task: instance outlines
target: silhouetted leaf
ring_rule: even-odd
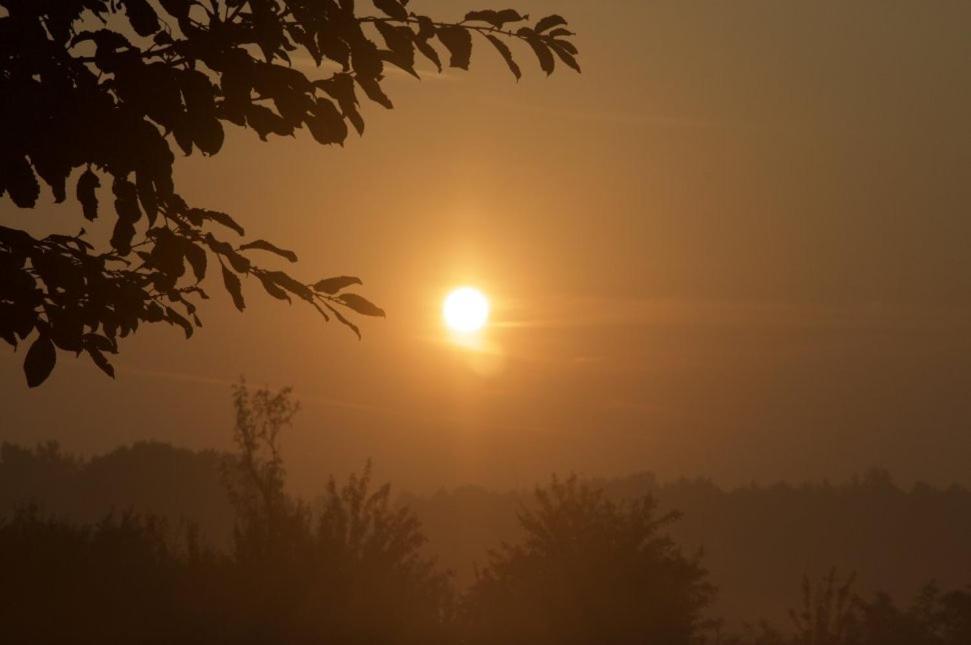
[[[427,39],[416,38],[414,42],[417,49],[429,60],[435,65],[436,69],[440,72],[442,71],[442,66],[440,58],[437,52]]]
[[[346,305],[358,313],[369,316],[376,316],[385,317],[385,312],[381,309],[360,295],[353,293],[344,293],[336,297]]]
[[[189,263],[198,282],[202,280],[205,276],[207,268],[207,256],[204,248],[190,241],[184,241],[184,252],[186,259]]]
[[[185,102],[186,110],[191,118],[205,119],[214,117],[216,113],[215,88],[207,76],[201,72],[194,70],[184,70],[179,77],[180,89]]]
[[[98,214],[98,202],[96,194],[96,189],[101,185],[98,176],[88,168],[78,179],[76,191],[78,201],[81,203],[84,217],[92,221],[96,219]]]
[[[325,306],[330,310],[338,321],[353,331],[359,340],[361,339],[361,334],[359,328],[349,320],[336,308],[325,302]]]
[[[313,289],[321,293],[334,294],[342,289],[355,284],[360,285],[363,283],[359,278],[350,276],[339,276],[320,280],[313,285]]]
[[[106,357],[102,354],[100,350],[94,347],[86,347],[85,350],[89,355],[96,366],[100,368],[102,371],[113,379],[115,378],[115,372],[113,367]]]
[[[338,110],[328,99],[318,98],[311,109],[306,123],[312,135],[317,142],[323,144],[343,144],[348,134],[347,126]]]
[[[373,79],[359,76],[355,78],[370,99],[388,109],[393,109],[393,105],[391,101],[385,94],[378,83]]]
[[[116,176],[112,186],[112,189],[115,196],[115,209],[117,214],[120,219],[133,223],[138,221],[141,217],[141,211],[138,204],[137,189],[135,185],[123,177]]]
[[[317,81],[313,84],[322,89],[337,101],[345,117],[352,122],[359,134],[364,132],[364,123],[357,109],[358,102],[356,97],[354,80],[351,74],[339,73],[324,81]]]
[[[176,18],[187,18],[192,5],[194,4],[193,0],[159,0],[159,2],[166,11]]]
[[[554,15],[547,16],[538,21],[535,27],[535,32],[540,33],[560,25],[566,25],[567,21],[562,16],[554,14]]]
[[[265,141],[268,134],[276,134],[280,136],[287,136],[293,133],[293,127],[287,124],[285,120],[268,108],[255,104],[251,104],[246,106],[246,113],[245,113],[247,124],[254,129],[260,138]]]
[[[14,203],[21,208],[30,208],[34,207],[39,196],[40,188],[36,177],[26,158],[18,156],[7,163],[5,168],[0,171],[4,175],[3,180],[6,189]]]
[[[190,338],[193,335],[194,329],[192,325],[187,319],[174,309],[166,306],[165,309],[165,319],[172,324],[179,326],[183,329],[186,339]]]
[[[448,50],[450,54],[450,66],[467,70],[469,69],[472,44],[471,35],[468,30],[460,27],[450,26],[438,27],[437,34],[438,38]]]
[[[518,65],[515,61],[509,48],[502,40],[492,35],[486,35],[488,39],[500,53],[511,71],[518,81],[522,75]]]
[[[42,335],[33,342],[26,355],[23,366],[28,386],[32,388],[42,384],[48,377],[56,364],[56,350],[52,341],[48,336]]]
[[[245,310],[245,302],[242,295],[241,284],[238,276],[223,265],[222,270],[223,279],[225,287],[232,297],[234,304],[239,311]]]
[[[404,6],[397,0],[373,0],[373,2],[376,7],[387,15],[398,20],[406,20],[408,17],[408,13]]]
[[[576,72],[581,73],[581,69],[573,54],[570,51],[565,45],[571,45],[565,41],[558,41],[554,40],[550,45],[551,48],[563,62],[576,71]]]
[[[193,140],[197,147],[205,154],[210,156],[218,153],[222,146],[224,141],[224,133],[221,123],[214,117],[194,122],[193,129]]]
[[[465,21],[478,21],[485,22],[496,28],[502,28],[506,23],[523,21],[527,16],[520,15],[517,11],[511,9],[501,10],[502,11],[490,10],[471,11],[467,13],[465,17]]]
[[[244,229],[228,214],[216,211],[201,209],[196,209],[199,210],[204,218],[218,223],[233,230],[241,236],[245,235]]]
[[[314,295],[309,288],[282,271],[270,271],[265,274],[271,278],[274,282],[293,294],[307,301],[312,301]]]
[[[144,37],[149,36],[160,30],[157,14],[145,0],[124,0],[125,8],[132,26],[136,33]]]
[[[267,251],[278,255],[292,262],[297,262],[297,255],[292,251],[279,248],[271,243],[261,239],[242,245],[238,250],[257,249]]]
[[[136,172],[136,181],[135,183],[139,200],[148,220],[149,226],[153,226],[158,212],[158,201],[155,190],[155,187],[151,177],[148,173],[140,170]]]
[[[553,73],[555,66],[555,60],[548,46],[538,37],[533,34],[526,35],[526,40],[535,53],[543,71],[549,75]]]
[[[278,299],[288,301],[286,302],[291,302],[289,295],[268,276],[264,273],[258,273],[257,276],[266,291],[272,296]]]

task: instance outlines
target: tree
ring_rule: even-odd
[[[243,383],[233,388],[236,419],[234,434],[239,453],[225,468],[226,481],[237,512],[234,552],[231,569],[230,617],[222,622],[245,624],[243,632],[259,642],[442,643],[449,635],[453,591],[449,580],[421,550],[427,540],[412,510],[392,504],[390,484],[373,489],[370,462],[360,475],[353,475],[341,486],[332,478],[315,508],[290,497],[285,491],[285,471],[280,452],[280,436],[299,408],[288,388],[275,392],[264,389],[252,391]]]
[[[0,0],[0,196],[6,195],[20,208],[34,208],[41,194],[40,177],[59,203],[74,194],[87,221],[106,215],[105,200],[110,200],[116,222],[107,248],[97,248],[84,234],[53,234],[38,240],[23,230],[0,226],[0,336],[14,347],[37,333],[23,360],[27,383],[32,387],[44,382],[55,366],[58,350],[86,354],[110,377],[115,371],[105,355],[118,353],[118,340],[136,331],[141,324],[163,322],[182,328],[187,338],[200,323],[198,301],[209,297],[201,284],[213,265],[238,310],[245,309],[242,278],[259,284],[273,299],[307,301],[326,319],[335,318],[361,336],[346,312],[383,317],[382,309],[347,289],[362,282],[347,275],[305,283],[284,271],[265,269],[251,255],[263,251],[295,263],[297,255],[260,238],[244,243],[224,236],[229,231],[243,237],[244,229],[228,213],[187,205],[174,186],[172,141],[183,154],[217,155],[229,124],[254,130],[261,138],[292,135],[303,127],[320,144],[343,144],[350,128],[365,131],[357,92],[389,110],[393,104],[381,85],[389,64],[418,77],[418,54],[435,66],[469,69],[473,35],[489,40],[518,79],[522,73],[506,41],[521,40],[531,48],[547,75],[554,71],[556,58],[579,72],[566,20],[554,14],[534,23],[515,10],[469,12],[461,22],[444,22],[409,11],[406,0],[373,0],[375,11],[355,6],[354,0]],[[300,51],[312,57],[322,77],[312,79],[291,66],[291,53]]]
[[[714,593],[697,558],[687,558],[661,530],[678,514],[657,515],[655,501],[649,496],[617,503],[606,498],[603,492],[582,484],[574,477],[563,481],[554,478],[550,486],[536,490],[536,509],[521,512],[520,522],[527,535],[523,544],[505,545],[493,554],[470,591],[465,608],[466,628],[472,642],[542,644],[597,643],[612,644],[663,643],[671,645],[692,643],[702,626],[701,612]]]

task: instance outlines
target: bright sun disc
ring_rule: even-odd
[[[451,292],[444,301],[443,310],[443,317],[448,328],[459,333],[471,333],[481,330],[488,320],[490,309],[489,301],[481,291],[471,287],[462,287]]]

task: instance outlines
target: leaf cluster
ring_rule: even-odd
[[[86,353],[110,376],[114,370],[103,354],[118,352],[117,341],[145,323],[166,322],[182,327],[188,337],[199,324],[197,302],[208,297],[200,285],[214,266],[238,310],[245,309],[244,280],[254,283],[276,300],[302,300],[361,335],[348,313],[383,317],[384,311],[360,295],[343,290],[361,282],[351,276],[302,281],[286,271],[263,268],[250,252],[266,252],[293,263],[297,254],[264,240],[238,241],[226,235],[246,232],[228,213],[188,205],[178,193],[172,176],[176,153],[214,155],[222,150],[228,126],[251,129],[262,139],[293,136],[304,128],[319,144],[344,144],[350,129],[364,133],[361,97],[390,109],[393,105],[384,88],[389,66],[419,77],[418,56],[437,67],[469,68],[473,34],[489,40],[518,79],[522,75],[506,40],[521,40],[531,48],[547,75],[554,70],[556,58],[579,72],[566,20],[554,14],[533,23],[515,10],[469,12],[462,21],[449,23],[410,11],[406,0],[375,0],[370,10],[348,0],[0,0],[0,193],[22,209],[36,206],[45,183],[58,203],[75,196],[84,219],[113,218],[109,248],[98,250],[81,235],[35,238],[13,228],[0,230],[0,335],[13,346],[37,331],[25,361],[28,385],[39,385],[54,367],[57,349]],[[311,58],[318,72],[313,78],[302,71],[298,57]]]

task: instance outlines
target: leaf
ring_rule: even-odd
[[[92,360],[102,371],[113,379],[115,378],[115,372],[113,367],[111,364],[98,348],[88,346],[84,349],[88,353]]]
[[[2,169],[6,189],[14,203],[21,208],[33,208],[39,196],[40,188],[35,173],[25,157],[17,157],[7,163],[6,167]]]
[[[210,118],[194,121],[192,127],[192,138],[197,147],[206,155],[211,156],[219,152],[223,144],[225,135],[220,121],[214,117]]]
[[[265,274],[279,285],[291,293],[309,302],[313,301],[313,294],[309,288],[282,271],[270,271]]]
[[[166,319],[169,323],[182,327],[185,333],[186,339],[190,338],[193,334],[194,330],[190,322],[184,317],[171,307],[165,306]]]
[[[504,59],[513,75],[514,75],[518,81],[522,76],[521,71],[518,65],[515,61],[509,48],[502,40],[492,35],[487,35],[487,37]]]
[[[279,248],[271,243],[261,239],[242,245],[238,250],[257,249],[267,251],[278,255],[292,262],[297,262],[297,255],[292,251]]]
[[[155,189],[154,183],[148,173],[143,170],[136,171],[136,181],[135,183],[138,194],[139,200],[148,220],[150,226],[154,225],[158,211],[158,200]]]
[[[527,35],[526,39],[528,44],[532,47],[539,61],[541,67],[549,76],[553,73],[555,66],[555,60],[548,46],[538,37],[534,35]]]
[[[396,26],[383,22],[376,22],[375,26],[384,39],[390,53],[384,53],[385,59],[412,75],[418,77],[417,73],[414,69],[415,56],[414,51],[415,34],[408,26]]]
[[[438,53],[434,48],[426,39],[416,38],[414,42],[417,49],[429,60],[434,64],[440,73],[442,70],[442,65]]]
[[[320,280],[312,286],[314,290],[321,293],[334,294],[342,289],[355,284],[359,285],[363,284],[359,278],[350,276],[339,276]]]
[[[397,20],[407,20],[408,16],[408,13],[405,7],[397,0],[373,0],[374,5],[385,14]]]
[[[237,232],[241,236],[245,236],[245,231],[230,215],[221,212],[202,209],[192,209],[195,210],[199,210],[204,218],[218,223]]]
[[[198,282],[202,280],[205,276],[207,268],[207,255],[204,248],[190,241],[185,241],[183,246],[185,257],[189,263]]]
[[[288,294],[267,275],[264,273],[258,273],[257,276],[260,280],[264,288],[269,294],[278,299],[287,301],[288,302],[292,302]]]
[[[562,61],[577,72],[582,73],[579,65],[574,56],[575,52],[575,48],[573,48],[573,53],[566,47],[563,45],[568,45],[572,48],[572,44],[565,41],[561,41],[553,40],[550,46],[552,49]]]
[[[348,132],[347,125],[342,116],[332,102],[324,98],[318,98],[309,112],[309,116],[305,120],[307,126],[315,140],[323,145],[334,144],[343,144],[347,137]]]
[[[245,310],[245,302],[242,295],[241,284],[239,277],[223,265],[222,270],[223,279],[225,287],[232,297],[234,304],[239,311]]]
[[[281,136],[287,136],[293,133],[293,128],[280,116],[266,107],[255,104],[248,104],[245,109],[246,122],[256,132],[260,139],[265,141],[268,134],[275,134]]]
[[[358,327],[344,316],[341,312],[327,303],[324,303],[327,308],[332,312],[339,322],[351,329],[356,335],[359,340],[360,340],[362,336]]]
[[[187,18],[193,2],[192,0],[159,0],[160,3],[168,13],[177,18]]]
[[[56,350],[52,341],[48,336],[42,335],[34,341],[26,354],[23,367],[26,377],[28,386],[32,388],[41,385],[48,377],[56,364]]]
[[[510,9],[500,11],[490,10],[471,11],[467,13],[464,20],[467,21],[478,21],[485,22],[498,29],[503,27],[506,23],[523,21],[527,16],[520,15],[517,11]]]
[[[126,219],[119,217],[116,222],[110,240],[110,244],[121,256],[125,256],[129,254],[131,250],[131,243],[136,231],[133,223]]]
[[[196,70],[184,70],[179,76],[181,92],[185,102],[186,110],[192,118],[210,118],[216,116],[215,89],[208,77],[204,74]]]
[[[566,19],[559,15],[553,14],[554,15],[547,16],[538,21],[535,27],[535,30],[538,34],[554,27],[567,24]]]
[[[362,135],[364,128],[364,123],[357,109],[358,103],[355,93],[354,79],[350,74],[339,73],[326,80],[315,81],[314,85],[322,89],[337,101],[345,118],[351,121],[358,133]]]
[[[83,214],[85,218],[91,221],[95,220],[97,217],[98,202],[96,194],[96,189],[101,185],[98,177],[89,167],[79,178],[77,184],[76,193],[78,201],[82,204]]]
[[[388,109],[393,109],[393,104],[383,91],[378,82],[371,78],[357,76],[356,79],[358,83],[362,88],[370,99]]]
[[[129,21],[137,34],[143,37],[147,37],[160,30],[160,26],[157,15],[152,7],[148,4],[146,0],[124,0],[125,8],[128,15]]]
[[[384,311],[360,295],[353,293],[346,293],[338,296],[338,300],[358,313],[363,315],[384,317],[386,315]]]
[[[456,68],[468,70],[470,62],[472,44],[470,32],[462,27],[452,26],[447,26],[438,28],[437,34],[438,38],[448,50],[450,54],[450,66]]]

